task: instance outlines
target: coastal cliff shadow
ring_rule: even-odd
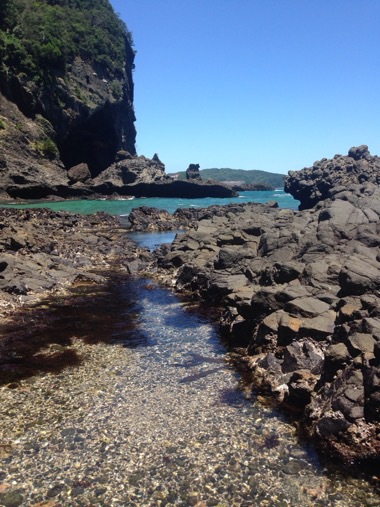
[[[78,340],[87,344],[106,343],[113,344],[122,342],[126,347],[149,346],[149,338],[138,330],[138,311],[136,306],[138,299],[138,291],[130,277],[117,273],[107,274],[106,284],[94,284],[84,283],[71,287],[66,296],[51,296],[31,306],[25,306],[5,319],[0,324],[0,385],[7,384],[42,373],[58,373],[67,367],[80,365],[83,360],[76,344]]]

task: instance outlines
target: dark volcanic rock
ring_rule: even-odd
[[[367,183],[380,184],[380,157],[370,155],[367,145],[356,147],[349,149],[348,156],[336,155],[331,160],[323,159],[314,163],[312,167],[303,169],[300,171],[291,171],[285,179],[285,191],[293,195],[294,198],[300,200],[300,210],[311,208],[321,201],[331,197],[336,194],[341,194],[341,198],[350,198],[350,185],[363,184]]]
[[[83,183],[91,178],[91,173],[86,163],[82,163],[69,169],[67,174],[69,179],[74,183],[79,182]]]
[[[314,209],[297,212],[259,204],[220,206],[198,211],[181,210],[191,228],[187,233],[178,235],[170,248],[160,252],[157,259],[160,277],[176,283],[178,289],[224,308],[221,324],[223,332],[232,347],[246,347],[246,355],[241,359],[250,369],[253,386],[276,397],[284,406],[303,412],[303,428],[326,449],[350,463],[379,458],[380,407],[380,326],[379,291],[380,249],[376,238],[380,237],[380,189],[378,184],[367,181],[350,185],[349,189],[332,192],[330,198],[320,202]],[[351,153],[361,160],[373,160],[363,148]],[[351,156],[352,164],[358,161]]]
[[[105,195],[110,195],[114,193],[121,195],[132,195],[138,197],[142,196],[149,197],[179,197],[188,198],[211,197],[229,197],[237,194],[233,190],[217,183],[212,184],[195,181],[183,181],[179,180],[175,181],[165,173],[165,165],[157,158],[149,159],[143,156],[137,157],[131,157],[128,153],[122,159],[113,164],[94,179],[91,189],[95,192]]]
[[[198,164],[190,164],[187,170],[186,171],[186,178],[189,180],[201,180],[200,169],[200,165]]]
[[[128,220],[130,225],[130,229],[134,231],[145,231],[160,230],[160,231],[180,229],[189,226],[189,221],[186,219],[182,219],[174,214],[173,216],[168,211],[144,206],[142,207],[134,208],[128,216]]]
[[[2,308],[13,308],[23,302],[31,301],[53,289],[59,289],[80,280],[86,280],[90,282],[102,282],[103,278],[90,272],[97,269],[104,270],[114,262],[118,261],[118,269],[139,257],[139,249],[126,237],[125,229],[121,228],[117,219],[103,213],[86,216],[54,211],[46,209],[32,209],[20,210],[2,208],[0,212],[0,303]]]
[[[135,155],[135,134],[133,104],[133,84],[131,75],[134,53],[131,49],[126,56],[126,69],[118,76],[113,76],[112,81],[118,82],[123,94],[116,100],[107,81],[111,79],[100,68],[94,69],[89,63],[76,58],[66,75],[57,76],[56,80],[49,84],[49,90],[36,89],[26,80],[8,83],[5,76],[1,74],[0,99],[0,113],[4,124],[0,145],[0,162],[3,166],[0,187],[12,197],[36,199],[52,195],[68,196],[85,195],[89,190],[80,192],[69,186],[69,182],[84,181],[84,173],[78,178],[77,170],[70,169],[84,163],[89,167],[90,177],[94,177],[113,163],[119,150],[126,150]],[[32,109],[26,110],[21,102],[27,91]],[[56,96],[60,97],[59,104],[54,101]]]
[[[35,199],[78,197],[87,197],[112,194],[154,197],[227,197],[238,194],[219,183],[202,183],[199,179],[199,166],[193,165],[191,181],[173,181],[165,172],[165,167],[156,154],[152,159],[136,155],[135,142],[134,85],[132,77],[135,54],[129,33],[123,27],[108,2],[103,2],[102,8],[107,10],[110,18],[104,21],[105,26],[109,22],[122,31],[117,35],[113,32],[111,36],[119,39],[122,64],[115,67],[104,62],[113,62],[118,49],[114,46],[115,40],[105,41],[104,47],[112,48],[112,55],[102,49],[100,59],[103,64],[93,58],[86,59],[81,50],[76,55],[74,45],[68,52],[68,61],[60,68],[44,65],[43,70],[35,68],[36,73],[43,74],[44,78],[35,79],[21,68],[12,68],[0,60],[0,197],[5,200],[10,198]],[[70,25],[72,17],[68,16],[64,30],[73,34],[77,28]],[[95,37],[90,30],[83,37]],[[0,30],[10,31],[4,27],[0,18]],[[58,4],[54,6],[58,13],[63,6]],[[66,13],[75,7],[65,5]],[[106,29],[103,36],[107,39],[110,31]],[[22,33],[22,28],[16,26],[15,31]],[[78,12],[86,7],[75,6]],[[20,3],[20,9],[27,8]]]

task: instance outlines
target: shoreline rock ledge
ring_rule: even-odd
[[[369,156],[367,148],[350,149],[351,156],[325,160],[309,169],[290,175],[287,186],[300,199],[299,190],[310,175],[309,194],[300,200],[304,208],[309,206],[317,188],[329,187],[313,208],[297,212],[289,209],[278,209],[272,204],[265,205],[255,204],[220,206],[199,215],[192,229],[177,236],[173,243],[156,251],[158,277],[197,298],[222,307],[221,327],[231,346],[237,364],[248,372],[254,389],[271,395],[283,408],[300,413],[300,428],[331,457],[339,458],[348,466],[366,463],[378,467],[380,460],[380,216],[379,158]],[[362,178],[365,165],[368,177]],[[335,170],[338,160],[341,170]]]

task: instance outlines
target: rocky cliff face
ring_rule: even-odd
[[[107,0],[78,0],[72,3],[65,0],[37,0],[33,5],[23,0],[3,0],[0,16],[0,198],[42,199],[53,196],[66,197],[85,197],[99,193],[108,195],[116,192],[122,195],[158,196],[221,197],[233,195],[233,191],[219,185],[185,184],[173,181],[165,173],[165,167],[156,155],[152,160],[136,156],[135,143],[136,134],[133,102],[134,90],[132,75],[135,54],[130,33],[115,13]]]
[[[101,6],[121,33],[118,50],[123,52],[123,65],[110,65],[106,59],[111,59],[116,46],[112,40],[109,44],[109,55],[106,50],[96,59],[92,54],[88,57],[79,50],[68,57],[64,63],[57,64],[53,61],[47,66],[37,72],[31,63],[27,73],[23,71],[29,60],[19,61],[8,57],[13,50],[12,43],[26,46],[27,34],[16,38],[19,30],[26,30],[20,21],[9,28],[0,16],[0,53],[3,49],[5,56],[0,66],[0,165],[2,169],[1,188],[14,197],[43,197],[49,193],[69,194],[70,181],[67,177],[67,170],[81,163],[87,164],[91,177],[95,177],[115,161],[117,152],[123,150],[135,155],[135,138],[132,71],[134,67],[134,52],[126,30],[123,34],[121,22],[113,12],[111,5]],[[70,8],[63,2],[39,2],[51,16],[87,8],[84,1],[82,6]],[[19,9],[19,14],[24,15],[28,8],[15,1],[7,1],[11,6]],[[69,18],[66,26],[59,25],[60,31],[72,29]],[[84,33],[82,37],[90,37],[92,33]],[[64,33],[56,35],[64,39]],[[106,47],[106,37],[102,42]],[[43,17],[42,22],[47,23]]]

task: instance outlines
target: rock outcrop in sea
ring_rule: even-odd
[[[194,296],[222,308],[221,327],[232,348],[239,351],[235,356],[237,364],[249,371],[253,389],[268,393],[282,406],[301,415],[301,428],[332,456],[341,457],[348,464],[366,462],[379,464],[380,448],[380,190],[376,176],[377,157],[370,157],[366,148],[360,147],[350,149],[350,157],[339,157],[341,172],[335,170],[336,159],[322,162],[323,168],[313,180],[314,188],[321,188],[325,180],[330,186],[327,197],[312,208],[298,212],[288,209],[279,209],[275,203],[221,206],[196,212],[190,232],[178,234],[172,245],[165,246],[156,252],[159,278]],[[306,170],[290,175],[290,182],[304,181]],[[367,162],[367,178],[353,176],[363,174],[363,161]],[[188,219],[191,224],[191,211],[187,210]],[[296,186],[295,197],[301,198]],[[361,170],[353,169],[359,163]]]

